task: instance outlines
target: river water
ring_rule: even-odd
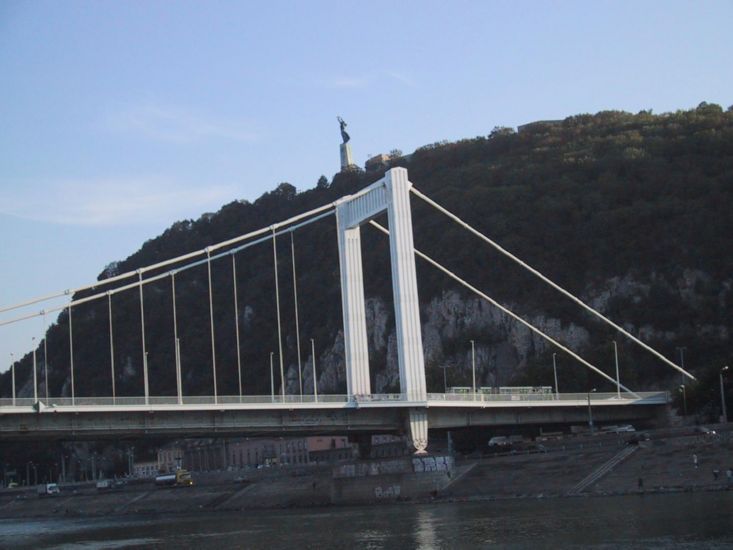
[[[702,548],[733,548],[733,492],[716,492],[656,495],[560,499],[539,499],[423,504],[395,504],[382,506],[227,512],[179,516],[126,516],[115,518],[28,520],[0,520],[0,548],[102,549],[135,548],[217,549],[241,548],[284,549],[349,548],[382,549],[483,548],[495,546],[518,548]]]

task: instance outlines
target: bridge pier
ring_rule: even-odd
[[[407,421],[407,426],[410,439],[417,455],[426,454],[428,439],[428,414],[427,409],[419,408],[409,409],[409,415]]]

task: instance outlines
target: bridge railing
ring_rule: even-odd
[[[669,400],[669,392],[638,392],[634,395],[622,392],[620,396],[615,392],[569,393],[538,393],[522,394],[518,393],[498,394],[478,393],[428,393],[428,401],[463,402],[513,402],[517,401],[526,402],[578,401],[586,401],[590,398],[591,403],[615,401],[619,402],[628,401],[636,401],[640,399]]]
[[[393,393],[391,394],[368,394],[351,396],[340,394],[304,395],[254,395],[214,396],[183,396],[179,403],[178,396],[150,396],[147,401],[143,396],[93,397],[53,397],[48,400],[40,399],[45,407],[125,406],[196,405],[200,406],[217,405],[317,404],[334,403],[392,403],[408,401],[406,394]],[[636,402],[646,400],[656,403],[669,402],[669,392],[638,392],[635,396],[624,392],[619,396],[616,392],[598,393],[577,393],[492,394],[478,393],[427,393],[427,402],[464,403],[560,402],[577,401],[587,402],[589,396],[591,403],[611,403]],[[0,398],[0,408],[9,407],[32,407],[35,403],[33,398]]]
[[[392,393],[390,394],[368,394],[354,395],[352,399],[358,403],[379,402],[383,402],[406,401],[406,394],[400,393]]]
[[[312,395],[274,395],[217,396],[216,400],[213,396],[182,396],[180,403],[177,396],[149,396],[147,400],[142,396],[96,397],[77,397],[73,399],[69,397],[53,397],[47,400],[43,398],[38,399],[47,407],[112,406],[179,405],[210,405],[263,404],[334,403],[347,403],[349,399],[348,395],[332,394],[323,394],[316,398]],[[35,405],[35,400],[31,398],[0,398],[0,407],[29,407]]]

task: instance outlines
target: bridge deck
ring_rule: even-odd
[[[591,406],[662,405],[669,402],[668,392],[640,392],[635,394],[599,393],[519,394],[483,394],[429,393],[425,401],[408,400],[403,394],[375,394],[350,397],[345,395],[299,396],[220,396],[215,399],[209,396],[185,396],[179,401],[176,396],[149,397],[146,404],[145,397],[92,397],[40,399],[38,405],[32,398],[0,399],[0,414],[58,413],[146,411],[153,412],[251,410],[288,410],[437,407],[458,408],[513,408],[585,406],[590,399]]]

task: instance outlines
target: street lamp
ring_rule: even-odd
[[[686,347],[682,346],[684,347],[676,347],[677,351],[679,352],[680,358],[680,366],[684,371],[684,353],[686,349]],[[683,372],[682,375],[681,373],[683,384],[685,380],[685,376]]]
[[[725,399],[724,387],[723,374],[729,370],[729,366],[724,366],[720,371],[719,375],[720,385],[721,400],[722,412],[722,419],[723,423],[727,423],[728,421],[726,404]]]
[[[472,361],[472,374],[473,388],[474,400],[476,397],[476,384],[475,361],[475,344],[474,340],[470,340],[471,345]]]
[[[312,337],[310,340],[311,344],[312,358],[313,375],[314,395],[314,399],[316,403],[318,400],[317,385],[316,364],[316,360],[314,343],[314,339]]]
[[[621,399],[620,398],[620,383],[619,368],[618,353],[617,342],[614,340],[613,342],[615,358],[616,379],[617,385],[617,398]]]
[[[444,386],[444,393],[448,394],[447,389],[447,377],[446,370],[448,366],[447,364],[444,364],[439,367],[443,370]]]
[[[274,397],[274,371],[273,360],[274,352],[270,352],[270,360],[271,382],[271,397],[273,404],[275,400]]]
[[[591,400],[591,393],[596,392],[596,388],[592,388],[587,394],[588,414],[588,424],[590,433],[593,434],[594,432],[594,427],[592,415]]]
[[[559,400],[559,391],[557,374],[556,361],[556,353],[552,353],[553,363],[553,369],[554,373],[555,389],[556,396]]]
[[[684,416],[687,416],[686,392],[686,386],[683,384],[679,386],[679,390],[682,394],[683,398],[683,408]]]

